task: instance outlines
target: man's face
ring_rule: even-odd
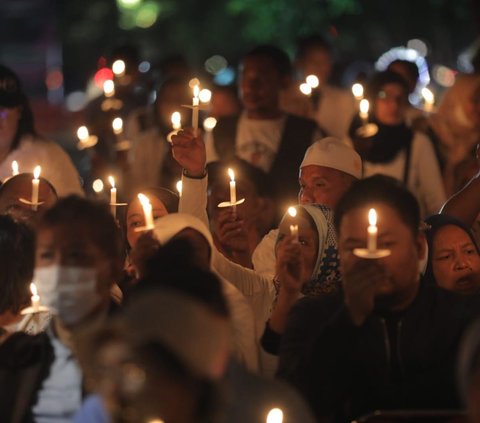
[[[437,231],[434,238],[432,248],[432,265],[435,278],[438,285],[445,289],[467,294],[480,291],[480,257],[471,239],[467,233],[456,225],[446,225]]]
[[[354,179],[353,177],[335,169],[314,165],[310,165],[300,168],[299,180],[300,188],[298,196],[299,203],[302,205],[311,204],[320,204],[334,208],[340,198],[349,187]]]
[[[21,115],[21,107],[6,108],[0,105],[0,148],[3,150],[10,148],[18,128],[18,123],[20,119]]]
[[[270,117],[270,114],[278,112],[279,95],[280,91],[286,87],[286,78],[279,73],[270,59],[262,57],[247,57],[243,60],[240,72],[240,95],[243,106],[248,113],[249,117],[256,118]]]
[[[331,73],[332,67],[332,61],[330,53],[326,49],[322,48],[309,48],[303,58],[299,60],[298,65],[301,69],[305,77],[312,74],[318,77],[321,83],[325,83],[328,82]]]
[[[340,223],[338,238],[339,253],[341,258],[342,273],[348,273],[360,261],[365,260],[353,255],[354,248],[365,248],[367,244],[368,211],[370,207],[376,208],[378,219],[378,249],[389,249],[391,252],[390,256],[376,260],[374,264],[379,266],[379,270],[385,275],[375,288],[375,302],[391,309],[414,293],[418,287],[419,267],[419,259],[425,257],[424,236],[420,234],[414,236],[411,230],[401,219],[396,210],[385,204],[379,203],[368,207],[352,209],[344,215]]]

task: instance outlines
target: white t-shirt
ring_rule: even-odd
[[[19,163],[19,172],[32,172],[37,165],[41,165],[41,175],[49,181],[55,188],[59,197],[63,197],[72,194],[84,196],[84,192],[81,186],[79,175],[71,160],[64,150],[57,144],[52,141],[26,136],[21,139],[18,147],[10,153],[0,164],[0,180],[4,180],[13,175],[11,164],[15,160]]]

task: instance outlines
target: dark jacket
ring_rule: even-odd
[[[296,201],[299,187],[298,180],[299,167],[303,159],[306,149],[311,145],[314,133],[319,128],[314,121],[292,115],[287,115],[287,117],[278,150],[269,173],[273,182],[273,188],[276,198],[283,203],[287,204]],[[235,156],[236,136],[239,116],[232,116],[219,119],[213,133],[215,149],[218,155],[223,160],[227,160]]]
[[[374,313],[368,317],[362,326],[358,327],[353,324],[343,302],[324,324],[316,320],[316,332],[310,353],[305,353],[302,364],[297,366],[296,373],[283,375],[300,389],[318,417],[333,417],[335,421],[343,421],[379,409],[455,409],[460,407],[455,387],[455,362],[460,338],[467,326],[480,312],[480,296],[465,297],[441,289],[422,281],[417,297],[411,305],[399,315]],[[314,315],[311,306],[313,299],[305,307],[298,305],[297,316],[304,307],[307,314],[303,322],[310,321]]]

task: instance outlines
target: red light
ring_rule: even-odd
[[[94,76],[94,81],[95,85],[101,89],[103,89],[103,85],[106,80],[112,80],[114,79],[114,75],[111,69],[106,67],[97,71]]]
[[[48,89],[49,90],[55,90],[61,87],[63,83],[63,75],[61,71],[57,69],[54,70],[50,71],[49,71],[46,77],[46,78],[45,82]]]

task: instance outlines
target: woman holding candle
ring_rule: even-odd
[[[15,159],[23,171],[33,171],[34,167],[38,165],[42,166],[42,175],[52,182],[56,188],[59,195],[64,196],[70,194],[84,195],[80,183],[79,176],[68,155],[55,143],[42,138],[35,132],[33,116],[29,103],[23,91],[18,77],[7,67],[0,65],[0,180],[4,180],[11,175],[11,164]]]
[[[357,130],[363,123],[358,116],[353,120],[349,133],[355,148],[362,157],[364,166],[364,178],[375,174],[383,174],[394,177],[403,182],[416,196],[420,203],[423,217],[438,212],[446,198],[439,166],[435,151],[432,143],[425,135],[412,130],[406,123],[406,114],[408,103],[408,86],[401,76],[388,70],[374,75],[368,84],[366,92],[370,105],[368,120],[378,126],[378,133],[365,139],[358,135]]]

